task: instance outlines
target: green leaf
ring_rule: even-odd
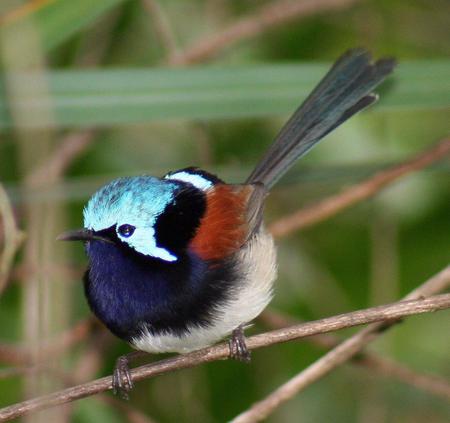
[[[44,127],[54,124],[63,127],[110,126],[168,119],[208,119],[250,117],[287,114],[293,111],[308,94],[328,68],[324,65],[313,64],[267,65],[239,68],[226,68],[204,67],[181,69],[129,69],[52,71],[47,76],[50,98],[38,98],[32,95],[35,75],[16,75],[16,81],[21,87],[21,97],[14,99],[15,110],[19,115],[16,125],[35,127]],[[403,63],[389,80],[377,91],[381,93],[381,102],[370,110],[376,111],[389,110],[411,110],[445,108],[450,106],[450,81],[448,77],[450,60]],[[0,87],[0,128],[13,126],[5,96],[5,89]],[[30,95],[24,88],[30,86]],[[50,113],[44,112],[50,106]]]
[[[66,40],[71,36],[93,22],[110,9],[124,1],[125,0],[78,0],[74,1],[66,0],[49,0],[45,2],[36,2],[36,7],[31,7],[10,20],[6,20],[1,26],[3,36],[9,36],[12,43],[15,36],[21,36],[22,26],[27,19],[31,20],[40,36],[41,46],[45,52],[57,46]]]

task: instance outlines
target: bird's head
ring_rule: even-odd
[[[164,179],[146,176],[119,178],[104,186],[93,195],[84,210],[84,229],[67,232],[59,236],[59,240],[81,240],[89,243],[94,241],[112,243],[121,248],[128,249],[140,255],[162,260],[166,262],[177,262],[179,252],[183,250],[195,233],[206,208],[206,198],[204,189],[213,184],[206,180],[196,179],[190,176],[190,180],[186,181],[180,176],[167,175]]]

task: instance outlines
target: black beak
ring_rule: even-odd
[[[86,229],[80,229],[78,230],[73,230],[65,232],[59,235],[55,240],[62,241],[86,241],[97,240],[112,243],[114,242],[108,238],[101,236],[97,234],[92,230]]]

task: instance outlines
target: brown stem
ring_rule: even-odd
[[[62,139],[59,145],[43,165],[39,166],[27,176],[26,183],[29,188],[37,187],[53,183],[57,181],[65,171],[70,164],[87,149],[92,142],[94,137],[94,130],[83,130],[85,131],[75,132],[68,135]]]
[[[441,397],[450,402],[450,385],[448,381],[440,377],[432,375],[419,373],[399,363],[389,359],[366,353],[360,358],[354,356],[354,362],[372,370],[374,374],[385,375],[385,376],[395,378],[409,385],[427,392]]]
[[[310,226],[322,221],[355,204],[376,194],[387,185],[410,173],[422,169],[443,158],[450,153],[450,138],[447,138],[434,145],[429,149],[402,163],[380,172],[369,178],[348,188],[340,193],[329,197],[319,202],[280,219],[269,226],[269,229],[274,237],[282,237],[288,235],[294,231]]]
[[[170,57],[174,56],[178,53],[177,44],[174,33],[172,29],[169,21],[163,9],[157,0],[142,0],[144,7],[152,19],[153,26],[157,37],[168,56]]]
[[[125,415],[129,423],[155,423],[155,421],[145,414],[132,406],[127,402],[107,395],[101,394],[97,396],[97,399],[113,407]]]
[[[372,352],[364,352],[352,357],[350,363],[367,369],[372,371],[374,375],[392,378],[431,394],[450,400],[450,383],[444,379],[433,375],[423,374],[411,369],[404,365],[391,359],[386,358]],[[261,315],[260,320],[272,329],[277,328],[282,328],[300,322],[296,319],[273,311],[266,311]],[[341,343],[341,339],[333,334],[320,334],[307,339],[312,343],[322,348],[329,349],[336,347]]]
[[[271,28],[276,27],[298,18],[313,15],[325,11],[346,8],[358,0],[303,0],[299,1],[285,0],[277,0],[261,8],[256,12],[234,22],[230,26],[215,34],[205,37],[182,52],[172,55],[168,63],[172,65],[184,65],[203,61],[217,54],[226,48],[239,41],[254,37]]]
[[[87,337],[93,327],[95,322],[93,318],[89,317],[77,323],[72,327],[58,335],[57,339],[49,341],[40,345],[41,356],[47,361],[54,359],[65,352],[72,346],[77,344]],[[28,351],[24,348],[16,345],[0,344],[0,362],[3,362],[11,364],[28,366],[33,362]]]

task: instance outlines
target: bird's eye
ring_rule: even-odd
[[[118,229],[118,233],[122,236],[126,238],[130,237],[134,232],[135,231],[135,227],[131,225],[127,224],[122,224]]]

